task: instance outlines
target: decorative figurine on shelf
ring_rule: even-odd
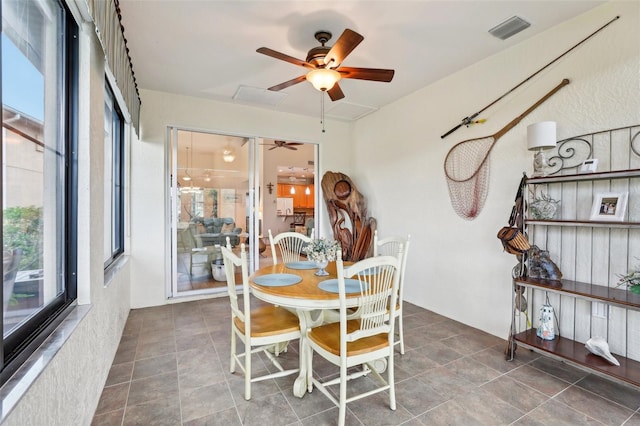
[[[613,365],[620,366],[619,361],[614,357],[612,355],[609,350],[609,346],[605,339],[601,337],[593,337],[586,342],[585,346],[589,351],[595,355],[603,357],[605,359]]]
[[[626,285],[629,291],[636,294],[640,294],[640,265],[638,265],[635,270],[631,270],[625,275],[618,275],[620,279],[617,286]]]
[[[536,246],[532,245],[528,252],[528,277],[549,280],[559,281],[562,277],[562,273],[558,267],[550,258],[548,251],[542,250]]]
[[[529,206],[529,209],[532,219],[545,220],[552,219],[555,215],[558,204],[561,202],[552,198],[547,194],[541,192],[539,196],[535,196]]]
[[[539,326],[537,330],[537,336],[544,340],[555,340],[554,310],[551,305],[546,304],[541,307],[540,312]]]

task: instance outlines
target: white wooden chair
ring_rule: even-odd
[[[395,341],[395,345],[400,345],[400,353],[405,354],[403,327],[403,296],[405,272],[410,242],[410,234],[405,238],[397,236],[392,236],[381,239],[378,238],[377,229],[374,233],[373,252],[373,256],[386,255],[398,256],[402,247],[402,260],[400,268],[400,274],[398,295],[398,299],[395,312],[395,317],[398,321],[398,325],[397,329],[399,338]]]
[[[303,247],[307,244],[311,242],[311,238],[303,234],[295,232],[282,232],[274,237],[270,229],[268,231],[269,238],[273,261],[273,264],[278,264],[278,259],[276,245],[279,249],[282,263],[287,263],[300,261]]]
[[[211,272],[211,261],[212,257],[215,252],[213,246],[207,247],[202,247],[202,241],[195,231],[196,224],[188,224],[187,228],[179,229],[177,231],[177,250],[180,255],[188,256],[189,264],[189,279],[193,278],[193,266],[202,266],[209,272]]]
[[[310,392],[314,385],[335,404],[339,407],[339,425],[345,425],[346,404],[378,392],[388,391],[390,408],[396,410],[394,375],[394,314],[397,298],[402,255],[370,257],[345,268],[342,259],[342,253],[338,251],[337,260],[338,287],[340,304],[340,321],[319,326],[309,330],[306,341],[311,350],[307,367],[307,380]],[[314,352],[340,368],[339,377],[323,382],[313,377],[312,368],[312,360]],[[361,288],[358,300],[359,318],[349,320],[345,288],[345,279],[358,279]],[[347,399],[347,381],[371,374],[377,377],[381,386],[359,394],[352,394]],[[386,381],[373,366],[374,361],[378,366],[381,359],[387,359],[387,376]],[[339,384],[338,400],[326,387]]]
[[[240,256],[235,255],[231,250],[227,238],[227,247],[221,247],[227,280],[227,286],[231,308],[231,360],[230,371],[234,374],[236,362],[244,374],[245,382],[245,400],[251,399],[251,383],[263,380],[285,376],[299,372],[299,368],[295,369],[285,370],[276,358],[278,354],[278,349],[282,343],[300,338],[300,329],[298,316],[282,308],[271,305],[266,305],[251,310],[251,303],[247,257],[244,243],[240,248]],[[258,377],[251,377],[251,362],[252,354],[263,352],[279,371]],[[238,302],[235,273],[236,266],[241,268],[243,300],[242,307]],[[236,346],[237,338],[244,344],[243,352],[238,353]],[[268,349],[274,349],[275,355]]]

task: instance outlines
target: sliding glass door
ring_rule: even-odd
[[[250,173],[254,159],[251,139],[247,138],[174,128],[170,130],[171,204],[171,221],[172,281],[170,293],[171,297],[226,291],[226,277],[223,267],[220,246],[227,245],[227,238],[235,251],[239,251],[241,243],[249,243],[249,219],[253,200],[249,197],[251,184]]]
[[[254,137],[242,137],[174,127],[168,130],[169,205],[167,210],[171,225],[167,232],[171,260],[166,270],[171,279],[168,289],[168,297],[176,297],[226,292],[226,279],[219,246],[226,245],[227,237],[236,255],[243,243],[248,253],[250,272],[273,262],[268,237],[269,229],[274,235],[288,230],[310,235],[317,226],[318,191],[316,185],[317,145]],[[290,208],[281,209],[283,202]]]

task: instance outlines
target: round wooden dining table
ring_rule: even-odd
[[[300,372],[294,384],[293,394],[298,397],[303,397],[307,391],[311,391],[311,383],[307,383],[307,377],[308,361],[312,355],[311,350],[306,343],[306,337],[308,330],[321,324],[328,318],[329,310],[333,311],[333,322],[338,318],[334,311],[340,308],[339,294],[321,289],[318,285],[323,281],[330,279],[337,279],[336,262],[330,262],[325,269],[330,275],[322,276],[315,275],[316,269],[292,269],[281,263],[261,268],[252,274],[250,278],[250,283],[254,296],[264,301],[290,309],[296,313],[300,320],[301,333],[299,354]],[[300,277],[301,281],[295,284],[280,286],[266,286],[255,283],[254,278],[270,274],[292,274]],[[347,307],[357,306],[360,293],[346,294]],[[344,262],[346,266],[353,262]]]

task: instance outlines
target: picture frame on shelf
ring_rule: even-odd
[[[600,193],[595,196],[591,212],[590,220],[595,221],[616,221],[623,222],[627,205],[628,192],[607,192],[605,193]]]

